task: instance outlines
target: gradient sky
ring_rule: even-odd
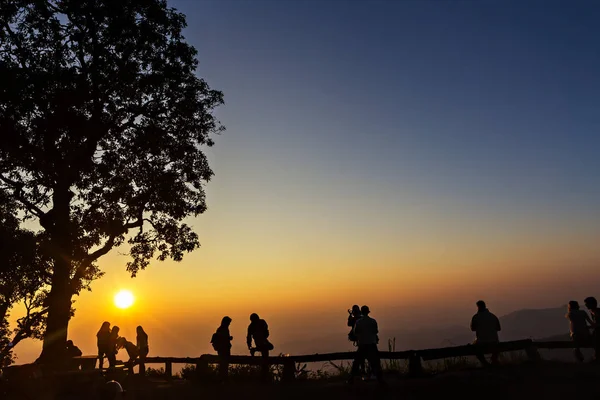
[[[526,307],[553,307],[600,292],[600,213],[600,3],[593,1],[454,1],[230,0],[208,1],[175,0],[170,3],[188,16],[187,39],[199,50],[200,74],[211,86],[224,91],[226,104],[217,113],[227,129],[209,152],[216,176],[208,186],[209,211],[192,222],[201,236],[202,248],[178,264],[157,262],[132,281],[123,270],[126,259],[115,252],[101,261],[107,275],[79,298],[70,333],[87,353],[95,352],[95,333],[104,318],[121,325],[130,336],[140,322],[154,340],[154,355],[193,355],[208,351],[210,336],[224,314],[233,316],[234,351],[241,351],[248,314],[254,310],[269,320],[275,343],[297,336],[307,320],[322,324],[307,328],[340,333],[341,347],[346,346],[345,310],[355,303],[370,305],[382,328],[398,318],[410,327],[447,322],[467,323],[477,299],[485,298],[498,313]],[[130,288],[138,299],[130,311],[115,311],[110,297],[120,288]]]

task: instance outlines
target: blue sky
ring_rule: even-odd
[[[406,188],[425,188],[429,192],[477,201],[538,203],[540,199],[559,210],[569,205],[591,209],[600,204],[597,181],[600,169],[600,115],[598,111],[600,87],[600,23],[600,4],[595,2],[511,1],[248,1],[244,0],[180,1],[170,3],[189,16],[188,40],[199,49],[200,72],[212,85],[225,91],[227,105],[219,114],[229,130],[222,138],[222,157],[250,167],[246,173],[260,173],[280,163],[296,174],[319,175],[318,182],[338,178],[362,181],[393,192]]]

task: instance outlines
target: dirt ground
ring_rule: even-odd
[[[287,384],[265,384],[255,383],[220,385],[201,384],[187,381],[177,381],[169,382],[156,380],[134,379],[123,382],[126,392],[125,400],[178,400],[206,398],[215,399],[296,399],[300,400],[337,399],[431,399],[435,398],[488,399],[542,399],[546,400],[570,398],[574,396],[590,399],[600,398],[600,365],[543,362],[536,364],[526,364],[486,369],[476,368],[444,373],[434,376],[416,379],[410,379],[399,376],[387,376],[388,387],[382,387],[375,382],[358,382],[350,386],[341,381],[306,381]],[[93,400],[104,398],[95,391],[73,389],[70,393],[54,394],[42,389],[30,391],[27,395],[0,396],[7,399],[32,400],[70,400],[74,399]]]

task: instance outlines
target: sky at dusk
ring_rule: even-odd
[[[274,344],[302,335],[340,332],[341,349],[346,348],[346,309],[353,304],[369,304],[385,335],[385,325],[404,321],[407,326],[468,323],[476,300],[483,297],[498,314],[521,308],[559,306],[570,300],[600,293],[600,6],[596,1],[491,1],[228,0],[210,1],[174,0],[169,3],[188,16],[187,40],[198,49],[199,73],[214,88],[224,91],[226,104],[216,112],[227,129],[208,152],[216,176],[207,186],[209,211],[191,222],[200,235],[202,247],[179,263],[156,262],[132,280],[125,271],[126,257],[115,251],[101,260],[106,275],[78,298],[69,334],[88,355],[95,352],[95,333],[104,319],[120,325],[133,341],[135,326],[142,324],[149,333],[153,355],[195,355],[210,351],[209,337],[225,314],[233,317],[234,352],[242,352],[249,313],[257,312],[270,323]],[[112,304],[112,295],[121,288],[132,290],[137,300],[131,309],[119,312]],[[39,343],[22,343],[20,363],[39,350]]]

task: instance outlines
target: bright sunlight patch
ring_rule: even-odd
[[[130,291],[126,290],[121,290],[115,295],[114,300],[116,307],[123,309],[129,308],[134,302],[134,297],[133,295]]]

